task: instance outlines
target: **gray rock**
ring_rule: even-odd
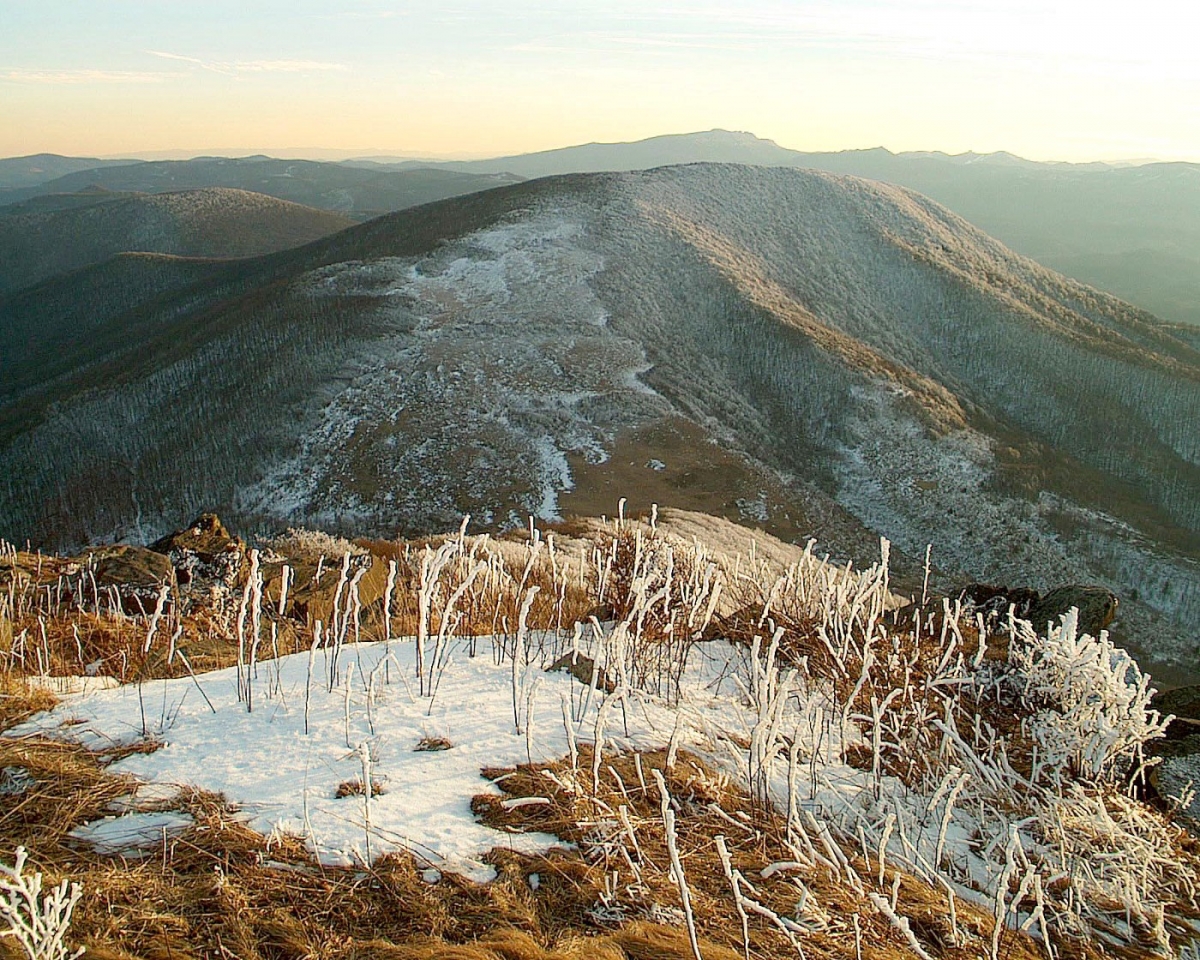
[[[1200,803],[1195,794],[1200,792],[1200,734],[1194,734],[1179,739],[1159,742],[1153,745],[1153,752],[1161,757],[1161,761],[1151,769],[1149,779],[1151,785],[1158,794],[1176,813],[1186,827],[1195,834],[1200,827]]]
[[[1200,733],[1200,685],[1191,685],[1158,692],[1152,700],[1152,706],[1164,715],[1174,715],[1175,719],[1168,729],[1168,736],[1179,737]]]
[[[616,686],[615,681],[608,677],[602,667],[597,668],[593,660],[581,654],[568,654],[563,656],[546,668],[548,672],[567,672],[578,681],[583,684],[590,686],[593,681],[593,670],[597,674],[595,680],[597,687],[607,693],[615,692]]]
[[[147,615],[155,610],[162,586],[172,584],[176,573],[169,560],[160,554],[145,548],[126,545],[116,545],[93,551],[80,574],[80,583],[85,599],[91,591],[89,582],[93,577],[101,599],[111,592],[115,594],[125,612],[130,614]]]
[[[1105,588],[1092,586],[1070,585],[1051,590],[1030,606],[1027,618],[1039,633],[1043,633],[1049,624],[1058,625],[1061,616],[1074,607],[1079,611],[1078,624],[1080,632],[1096,636],[1111,624],[1116,615],[1119,601],[1115,595]]]

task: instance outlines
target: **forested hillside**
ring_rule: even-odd
[[[27,287],[61,273],[98,263],[121,252],[142,252],[184,256],[233,258],[259,255],[301,245],[351,225],[354,221],[341,215],[242,190],[211,188],[184,192],[94,199],[90,204],[53,211],[0,216],[0,294]]]
[[[1128,599],[1124,616],[1154,624],[1163,655],[1190,656],[1187,625],[1200,616],[1200,354],[1154,317],[1021,258],[927,198],[873,182],[788,169],[695,165],[630,174],[577,176],[532,182],[384,217],[292,252],[220,267],[190,287],[180,276],[126,308],[123,293],[102,323],[105,347],[5,405],[0,535],[50,544],[153,534],[206,506],[260,529],[295,523],[384,535],[442,529],[466,512],[484,525],[520,524],[528,513],[551,517],[616,463],[625,471],[614,494],[662,501],[689,496],[707,444],[737,457],[712,487],[724,510],[854,554],[869,531],[895,542],[897,567],[918,577],[926,543],[937,541],[944,577],[1045,584],[1066,579],[1101,582]],[[692,439],[663,454],[643,439],[666,426]],[[10,300],[1,307],[21,318],[34,302]]]

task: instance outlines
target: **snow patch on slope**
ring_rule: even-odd
[[[274,521],[305,522],[330,527],[407,525],[415,529],[457,524],[460,515],[486,505],[495,516],[556,518],[558,494],[572,485],[566,454],[580,453],[592,461],[604,460],[614,430],[631,424],[611,414],[618,408],[632,420],[662,410],[665,403],[638,378],[649,368],[641,346],[607,328],[608,315],[589,284],[605,263],[589,241],[586,211],[555,207],[479,231],[418,258],[388,258],[340,263],[313,272],[303,280],[312,298],[357,297],[372,300],[386,334],[369,345],[303,437],[295,456],[270,468],[260,482],[242,494],[243,509]]]

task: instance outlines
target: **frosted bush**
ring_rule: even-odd
[[[82,893],[79,883],[68,885],[66,879],[43,895],[42,888],[43,878],[40,872],[26,873],[24,869],[27,859],[25,847],[17,847],[14,867],[0,862],[0,921],[8,925],[0,931],[0,937],[13,937],[30,960],[73,960],[85,953],[82,947],[70,954],[64,941],[70,925],[71,914]]]
[[[347,555],[366,555],[368,551],[343,538],[320,531],[301,528],[288,528],[285,533],[264,542],[265,547],[285,556],[305,558],[315,560],[322,556],[328,558],[341,558]]]
[[[1164,904],[1186,904],[1195,909],[1197,894],[1194,875],[1182,867],[1176,850],[1180,832],[1160,814],[1139,802],[1116,793],[1094,795],[1075,784],[1061,795],[1048,795],[1033,828],[1037,849],[1045,859],[1045,870],[1054,872],[1069,885],[1072,902],[1084,917],[1110,921],[1114,918],[1137,919],[1144,930],[1154,930]],[[1160,930],[1155,935],[1161,946],[1168,946],[1167,936]],[[1068,920],[1069,914],[1061,913],[1060,920]],[[1083,933],[1087,927],[1080,924],[1077,929]]]
[[[1044,639],[1039,638],[1028,623],[1017,621],[1009,651],[1009,684],[1032,712],[1023,722],[1023,731],[1033,738],[1039,747],[1037,771],[1058,783],[1066,772],[1092,780],[1116,780],[1138,771],[1143,763],[1144,744],[1163,735],[1170,718],[1163,718],[1150,704],[1153,694],[1148,673],[1144,674],[1128,654],[1114,645],[1104,630],[1098,639],[1078,632],[1077,610],[1072,608]]]

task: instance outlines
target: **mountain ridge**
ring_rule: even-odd
[[[204,258],[250,257],[297,246],[352,225],[354,221],[344,216],[259,194],[230,188],[208,188],[189,191],[102,197],[98,202],[45,213],[30,213],[0,217],[0,294],[29,287],[51,277],[97,263],[121,253],[140,252]]]
[[[46,193],[71,193],[101,187],[112,191],[157,193],[216,187],[242,189],[363,219],[398,209],[513,182],[518,178],[502,174],[481,175],[441,169],[363,170],[335,163],[262,157],[230,158],[212,157],[180,161],[143,161],[79,170],[27,188],[0,190],[0,205],[18,203]]]
[[[525,513],[554,517],[616,457],[643,456],[620,475],[644,485],[614,495],[691,496],[709,444],[732,455],[712,494],[727,512],[752,517],[794,540],[815,534],[835,552],[854,551],[882,532],[915,571],[928,536],[946,558],[946,573],[973,579],[1098,580],[1137,600],[1129,609],[1174,638],[1197,609],[1198,524],[1197,351],[1148,315],[1015,255],[947,210],[909,191],[848,177],[796,170],[698,164],[626,174],[573,175],[533,181],[388,215],[294,250],[214,268],[212,276],[175,287],[107,320],[116,349],[1,407],[4,537],[146,535],[203,505],[262,528],[298,523],[386,535],[444,528],[468,512],[484,527],[520,524]],[[135,351],[119,337],[126,322],[155,333]],[[678,435],[663,462],[640,439]]]
[[[435,166],[464,172],[506,170],[526,177],[575,172],[642,169],[659,165],[708,160],[799,167],[874,179],[913,189],[948,207],[1006,244],[1046,266],[1141,305],[1165,319],[1200,323],[1200,164],[1158,161],[1135,165],[1030,161],[1006,152],[949,155],[936,151],[892,152],[882,147],[830,152],[801,152],[749,135],[716,130],[701,134],[677,134],[624,144],[592,144],[484,161],[457,161]]]
[[[687,162],[736,162],[817,169],[881,180],[913,189],[950,208],[1006,244],[1050,268],[1142,306],[1164,319],[1200,326],[1200,178],[1200,166],[1183,162],[1126,163],[1031,161],[1006,152],[948,154],[938,151],[892,152],[882,147],[822,153],[792,150],[750,134],[716,130],[700,133],[674,134],[623,143],[595,143],[480,161],[353,160],[327,163],[270,160],[280,172],[290,163],[309,163],[310,177],[319,176],[340,183],[336,189],[301,192],[297,183],[282,179],[291,192],[278,191],[286,198],[363,217],[462,191],[425,184],[419,197],[408,190],[403,197],[362,184],[347,192],[346,177],[420,174],[535,177],[573,172],[626,171]],[[150,174],[196,167],[196,161],[173,161],[175,167],[126,166],[124,189],[158,190]],[[84,176],[23,191],[0,191],[0,203],[13,203],[52,189],[79,189],[105,173],[100,170],[95,178]],[[245,162],[211,157],[206,163],[206,180],[189,186],[222,185],[265,189],[261,176],[255,183],[221,181],[222,164]],[[476,189],[497,185],[484,181]]]

